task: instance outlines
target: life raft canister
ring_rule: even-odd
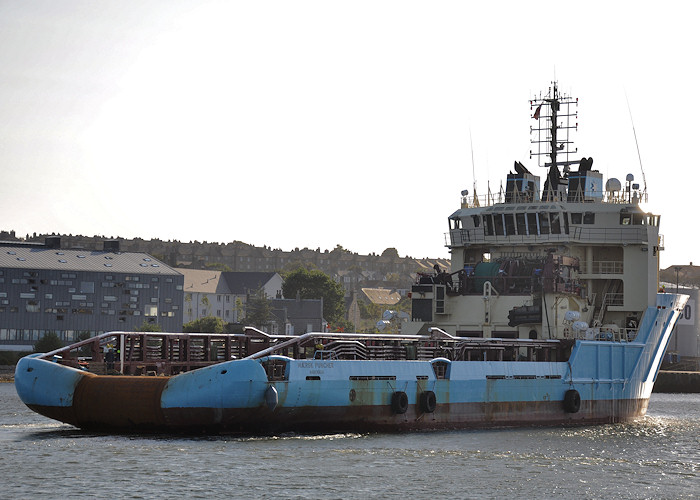
[[[392,394],[391,403],[391,407],[395,414],[403,414],[407,412],[408,406],[408,398],[405,392],[397,391]]]
[[[421,410],[425,413],[431,413],[435,411],[437,404],[435,393],[432,391],[424,391],[420,396],[420,406]]]
[[[563,403],[565,411],[569,413],[577,413],[580,409],[581,403],[581,399],[579,394],[577,390],[573,389],[570,389],[566,391]]]

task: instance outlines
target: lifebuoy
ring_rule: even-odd
[[[431,413],[435,411],[437,404],[435,393],[432,391],[426,391],[420,394],[420,406],[421,410],[425,413]]]
[[[407,412],[408,406],[408,398],[405,392],[397,391],[392,394],[391,403],[392,410],[397,414],[403,414]]]
[[[563,403],[565,411],[569,413],[577,413],[580,409],[581,403],[581,399],[579,394],[577,390],[573,389],[570,389],[566,391]]]

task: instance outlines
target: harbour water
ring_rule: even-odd
[[[21,404],[12,383],[1,383],[0,396],[0,498],[15,499],[34,498],[274,498],[344,499],[349,498],[502,498],[698,498],[700,494],[700,394],[653,394],[646,417],[633,423],[571,428],[539,428],[436,432],[408,434],[348,434],[313,436],[288,435],[271,437],[202,436],[198,437],[133,435],[121,436],[87,433],[37,415]]]

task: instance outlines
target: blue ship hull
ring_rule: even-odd
[[[81,428],[122,432],[163,431],[190,431],[257,433],[353,431],[390,431],[533,425],[575,425],[627,421],[644,415],[656,376],[675,323],[688,297],[680,295],[658,294],[656,307],[646,309],[636,338],[630,342],[576,340],[567,361],[451,361],[447,359],[413,360],[294,359],[279,355],[262,355],[224,362],[169,377],[95,375],[32,355],[19,360],[14,381],[19,395],[25,404],[40,414]],[[265,366],[273,361],[284,369],[274,378]]]

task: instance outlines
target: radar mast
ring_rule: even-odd
[[[578,165],[581,160],[571,160],[570,155],[577,153],[577,148],[573,146],[572,133],[578,129],[578,100],[561,93],[555,80],[545,96],[541,95],[530,100],[531,110],[535,110],[531,118],[537,120],[538,124],[530,127],[532,148],[530,152],[530,158],[537,157],[539,167],[549,168],[542,200],[548,201],[561,198],[565,194],[568,174],[570,165]],[[563,175],[558,168],[563,166]],[[557,158],[563,156],[563,160]]]

